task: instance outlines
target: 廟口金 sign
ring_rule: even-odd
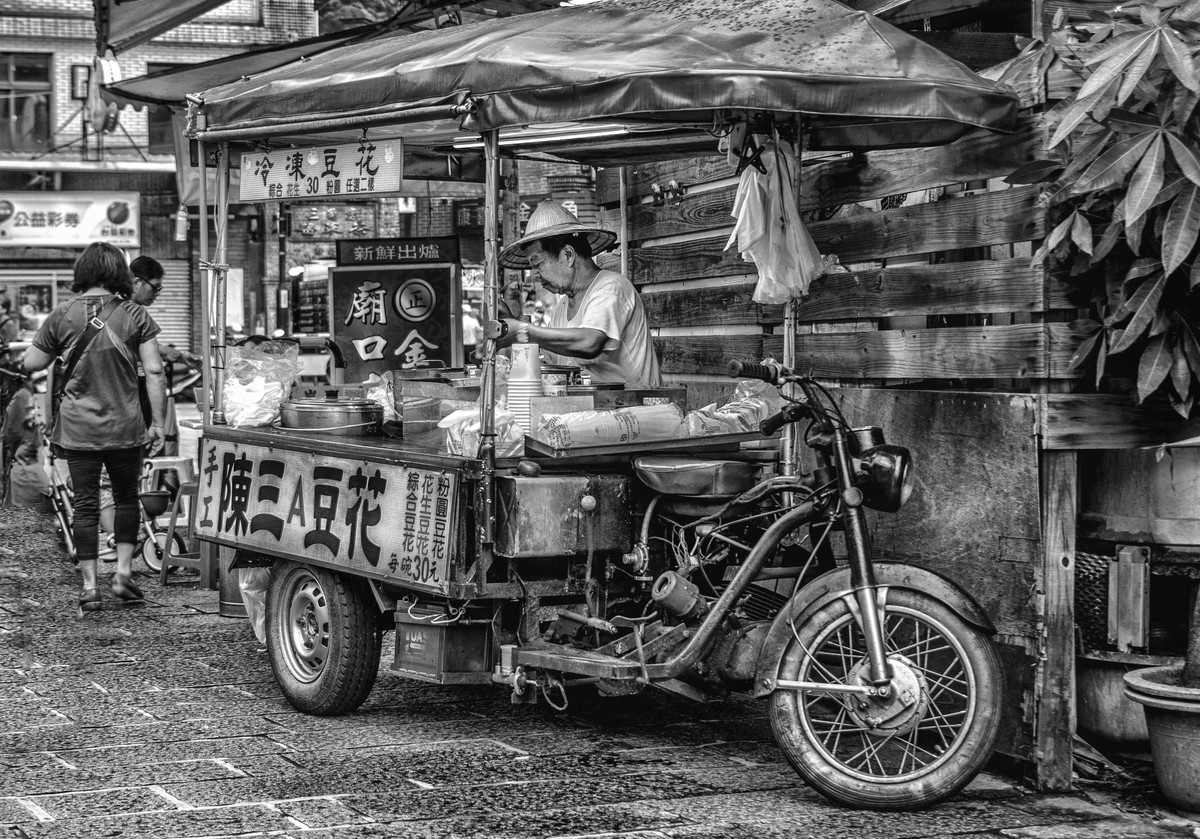
[[[140,247],[140,197],[138,193],[82,192],[0,193],[0,246],[53,247],[84,247],[95,242],[106,242],[118,247]]]
[[[364,138],[355,144],[335,145],[267,151],[243,152],[241,159],[241,177],[239,199],[242,203],[273,200],[327,199],[398,192],[401,186],[403,157],[401,140],[397,139],[374,141]]]
[[[455,471],[368,462],[217,440],[204,440],[200,453],[200,473],[195,515],[197,536],[250,550],[322,561],[381,578],[444,593],[448,588],[451,555],[455,547],[459,477]]]

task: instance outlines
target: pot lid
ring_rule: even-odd
[[[370,400],[360,399],[310,399],[308,400],[287,400],[282,403],[283,407],[303,412],[323,412],[330,409],[365,410],[378,409],[382,412],[382,406]]]

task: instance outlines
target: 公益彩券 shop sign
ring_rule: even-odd
[[[456,541],[459,476],[454,471],[375,463],[213,440],[204,441],[194,524],[199,537],[275,555],[301,557],[358,571],[377,578],[442,592],[447,588],[451,555]]]
[[[374,195],[398,192],[401,185],[403,157],[401,142],[395,138],[376,142],[363,138],[358,143],[269,151],[246,152],[242,155],[239,200],[244,203],[262,201],[340,198],[348,196]]]

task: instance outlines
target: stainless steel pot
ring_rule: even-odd
[[[317,432],[325,435],[355,437],[360,436],[371,436],[379,434],[383,419],[383,407],[369,400],[342,399],[326,399],[322,400],[286,400],[281,404],[281,426],[288,429]]]

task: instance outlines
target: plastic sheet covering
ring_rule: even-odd
[[[639,406],[609,411],[584,411],[561,414],[547,414],[540,419],[536,434],[537,438],[560,450],[599,445],[620,444],[677,438],[681,436],[683,413],[676,404]]]
[[[267,590],[269,582],[270,569],[266,567],[244,567],[236,570],[238,577],[238,584],[247,615],[255,635],[260,643],[266,643],[265,619]]]
[[[455,129],[470,132],[554,123],[624,118],[711,128],[713,108],[803,115],[817,146],[834,147],[822,140],[823,125],[836,131],[838,148],[929,146],[952,141],[973,127],[1013,131],[1018,107],[1016,95],[989,82],[935,48],[885,22],[832,0],[604,0],[460,27],[394,35],[331,50],[312,58],[202,92],[202,103],[188,108],[204,131],[245,132],[246,137],[284,135],[302,125],[329,138],[341,126],[344,142],[359,138],[363,125],[410,121],[403,134],[413,139]],[[468,102],[473,106],[457,125],[448,108]],[[445,117],[425,116],[424,107],[445,107]]]

